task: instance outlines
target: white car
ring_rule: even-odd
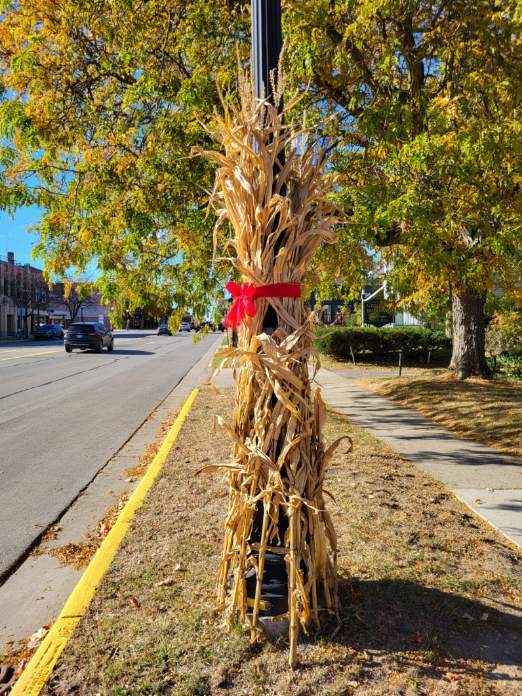
[[[190,322],[182,322],[180,327],[180,331],[185,331],[190,332],[191,330],[191,326]]]

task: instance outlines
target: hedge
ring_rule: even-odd
[[[400,350],[405,357],[418,357],[425,356],[430,351],[438,356],[447,355],[451,349],[451,339],[447,338],[443,332],[420,327],[409,327],[379,328],[373,327],[357,328],[341,327],[337,328],[316,328],[316,348],[321,353],[344,359],[351,359],[352,351],[355,356],[370,354],[374,356],[382,356],[397,354]]]

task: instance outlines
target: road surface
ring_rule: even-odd
[[[66,355],[62,341],[0,345],[0,578],[27,550],[43,530],[65,510],[105,463],[129,438],[151,412],[205,353],[216,339],[216,335],[207,335],[196,345],[192,340],[193,334],[179,334],[169,337],[145,331],[129,331],[115,334],[114,352],[75,351]]]

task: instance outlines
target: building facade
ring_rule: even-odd
[[[53,323],[67,327],[71,321],[71,312],[64,299],[64,283],[56,283],[50,290],[41,270],[30,265],[17,263],[12,252],[8,252],[7,258],[0,257],[0,339],[13,338],[29,338],[40,324]],[[102,303],[100,294],[94,289],[86,301],[81,304],[75,317],[75,321],[98,322],[110,327],[109,307]]]
[[[29,264],[22,264],[15,262],[14,253],[9,251],[6,259],[0,257],[0,338],[7,338],[22,337],[30,334],[39,322],[39,314],[44,312],[44,308],[48,300],[48,290],[41,270],[34,267]]]
[[[73,310],[77,314],[72,318],[77,322],[97,322],[103,324],[108,327],[111,325],[110,316],[110,307],[103,303],[99,292],[94,289],[88,296],[88,298]],[[64,297],[64,282],[59,282],[54,284],[51,291],[48,305],[45,312],[47,322],[53,324],[60,324],[66,329],[71,322],[71,311],[73,303],[67,304]]]

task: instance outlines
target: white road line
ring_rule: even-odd
[[[0,346],[0,354],[6,353],[15,352],[19,351],[25,347],[28,347],[27,343],[26,346],[20,346],[16,348],[14,348],[8,349]]]
[[[17,355],[4,358],[0,358],[0,361],[16,360],[16,359],[32,357],[49,354],[54,353],[62,352],[63,349],[57,349],[59,350],[43,351],[35,353]]]

